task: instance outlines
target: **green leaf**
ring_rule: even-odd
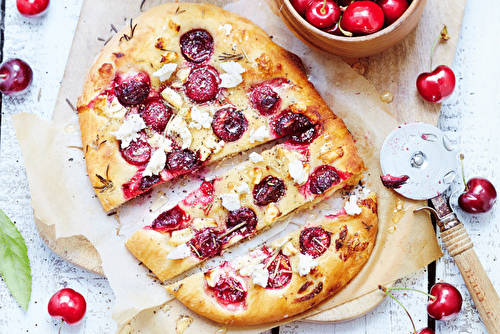
[[[32,285],[31,269],[27,252],[27,247],[24,239],[15,226],[5,213],[0,208],[0,274],[5,282],[12,295],[23,309],[27,311],[31,295]]]

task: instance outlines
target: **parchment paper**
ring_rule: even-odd
[[[215,332],[220,325],[199,317],[171,298],[164,289],[126,249],[124,243],[136,229],[148,224],[158,212],[150,212],[150,208],[160,190],[170,199],[163,209],[171,206],[188,191],[199,184],[201,177],[238,163],[238,159],[201,171],[198,177],[185,178],[160,188],[125,205],[114,215],[106,215],[95,195],[87,176],[76,115],[67,113],[62,122],[45,122],[30,114],[20,114],[12,117],[23,155],[29,180],[35,218],[50,226],[55,226],[56,237],[84,236],[95,246],[101,257],[103,270],[116,296],[116,301],[113,316],[124,333],[140,330],[150,333],[164,333],[166,328],[174,329],[180,316],[189,316],[194,320],[184,333]],[[387,105],[380,101],[379,93],[366,80],[340,59],[314,51],[304,46],[271,11],[267,4],[250,0],[243,0],[225,7],[255,21],[270,34],[276,42],[301,57],[309,73],[310,79],[336,114],[343,118],[356,140],[360,153],[368,168],[364,185],[379,194],[379,231],[374,251],[368,263],[357,277],[340,293],[301,317],[318,313],[354,299],[376,289],[379,284],[388,284],[423,267],[442,255],[428,217],[423,214],[414,214],[413,210],[422,203],[400,198],[382,186],[380,181],[379,150],[386,135],[399,124],[389,113]],[[291,224],[282,223],[226,256],[235,256],[248,248],[252,248],[264,240],[298,227],[312,212],[302,212],[291,218]],[[329,207],[322,203],[314,212],[326,214],[342,207],[342,198],[329,198]],[[250,328],[233,328],[225,326],[230,332],[257,333],[278,325],[274,323]],[[204,265],[213,265],[217,259]]]

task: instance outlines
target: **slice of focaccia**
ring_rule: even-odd
[[[260,28],[241,16],[209,4],[169,3],[151,9],[135,19],[108,42],[87,74],[82,94],[77,103],[83,145],[89,178],[104,209],[108,211],[161,183],[183,174],[190,173],[205,165],[280,137],[291,136],[297,142],[307,143],[317,135],[317,123],[335,117],[308,80],[299,58],[280,47]]]
[[[363,176],[363,164],[358,155],[352,138],[341,119],[332,118],[318,122],[316,129],[317,135],[308,143],[298,142],[293,138],[259,154],[255,153],[249,154],[249,160],[212,180],[203,182],[200,187],[172,208],[159,214],[152,224],[136,231],[126,242],[128,249],[162,281],[173,277],[209,258],[219,255],[225,249],[245,238],[250,237],[289,215],[296,210],[315,203],[329,196],[337,190],[356,185]]]
[[[310,224],[286,236],[209,270],[194,275],[168,286],[167,290],[193,311],[216,322],[234,325],[245,326],[277,321],[303,312],[339,291],[363,268],[373,249],[377,232],[377,207],[375,194],[371,193],[368,197],[356,201],[362,212],[358,215],[350,216],[343,211],[333,216],[327,216],[321,220]]]

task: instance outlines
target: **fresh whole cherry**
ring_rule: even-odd
[[[416,84],[419,94],[427,101],[435,103],[441,103],[453,93],[456,81],[454,73],[451,68],[445,65],[439,65],[431,72],[425,72],[420,74],[417,78]]]
[[[464,211],[471,214],[487,212],[491,210],[496,201],[497,194],[495,188],[491,182],[485,178],[479,177],[475,177],[468,180],[465,190],[459,197],[458,200],[459,207]]]
[[[364,35],[374,33],[382,29],[384,25],[384,13],[379,5],[371,1],[355,1],[348,5],[344,12],[340,21],[340,28],[347,36],[356,35]]]
[[[49,301],[48,306],[48,312],[52,317],[56,318],[61,319],[65,322],[71,325],[75,325],[79,323],[83,318],[86,312],[86,302],[84,297],[79,293],[72,289],[68,288],[65,288],[60,290],[53,295]]]
[[[292,5],[297,12],[302,16],[305,17],[306,10],[310,3],[311,3],[315,0],[290,0],[291,5]]]
[[[16,0],[17,9],[23,16],[32,18],[37,17],[43,15],[48,8],[50,0]]]
[[[6,95],[13,96],[19,95],[23,93],[28,89],[32,82],[33,76],[33,72],[31,68],[27,63],[20,59],[15,58],[13,59],[9,59],[3,63],[0,67],[0,92]]]
[[[315,0],[307,7],[305,15],[306,20],[314,26],[321,29],[326,29],[331,27],[335,25],[338,21],[340,19],[341,13],[340,7],[332,0]]]
[[[430,298],[429,304],[427,306],[427,311],[430,317],[435,319],[444,321],[453,319],[457,316],[461,309],[463,299],[460,292],[452,285],[448,283],[440,282],[442,283],[437,283],[432,286],[430,292],[433,297],[434,298]]]
[[[376,2],[381,8],[384,13],[385,19],[385,27],[393,23],[403,15],[403,14],[409,6],[408,1],[406,0],[377,0]]]

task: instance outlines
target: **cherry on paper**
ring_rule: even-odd
[[[19,95],[27,91],[31,84],[33,79],[33,72],[31,68],[27,63],[20,59],[15,58],[13,59],[7,59],[4,63],[0,65],[0,92],[6,95],[10,96],[14,96]]]
[[[340,28],[347,36],[356,35],[364,35],[374,33],[382,29],[384,25],[385,19],[383,10],[375,3],[371,1],[355,1],[348,5],[344,12],[340,21]]]
[[[425,72],[420,74],[417,78],[416,84],[419,94],[427,101],[434,103],[441,103],[453,93],[456,81],[454,73],[451,68],[445,65],[439,65],[431,72]]]
[[[86,312],[86,302],[84,297],[79,293],[72,289],[68,288],[65,288],[60,290],[53,295],[49,301],[48,306],[48,313],[53,317],[62,320],[70,325],[75,325],[79,323],[83,318]]]
[[[307,7],[305,15],[306,20],[314,26],[321,29],[326,29],[331,27],[335,25],[338,21],[340,19],[341,13],[340,7],[332,0],[315,0]]]
[[[490,211],[495,203],[497,195],[496,190],[492,183],[485,178],[479,177],[470,178],[467,183],[465,191],[459,196],[458,201],[459,207],[465,212],[474,214],[477,213],[484,213]]]
[[[48,8],[50,0],[16,0],[17,9],[23,16],[32,18],[37,17],[43,15]]]
[[[442,282],[434,284],[431,288],[430,293],[435,298],[430,298],[429,304],[427,306],[427,311],[429,316],[437,320],[445,321],[454,319],[459,313],[461,309],[463,299],[460,292],[452,284]]]

